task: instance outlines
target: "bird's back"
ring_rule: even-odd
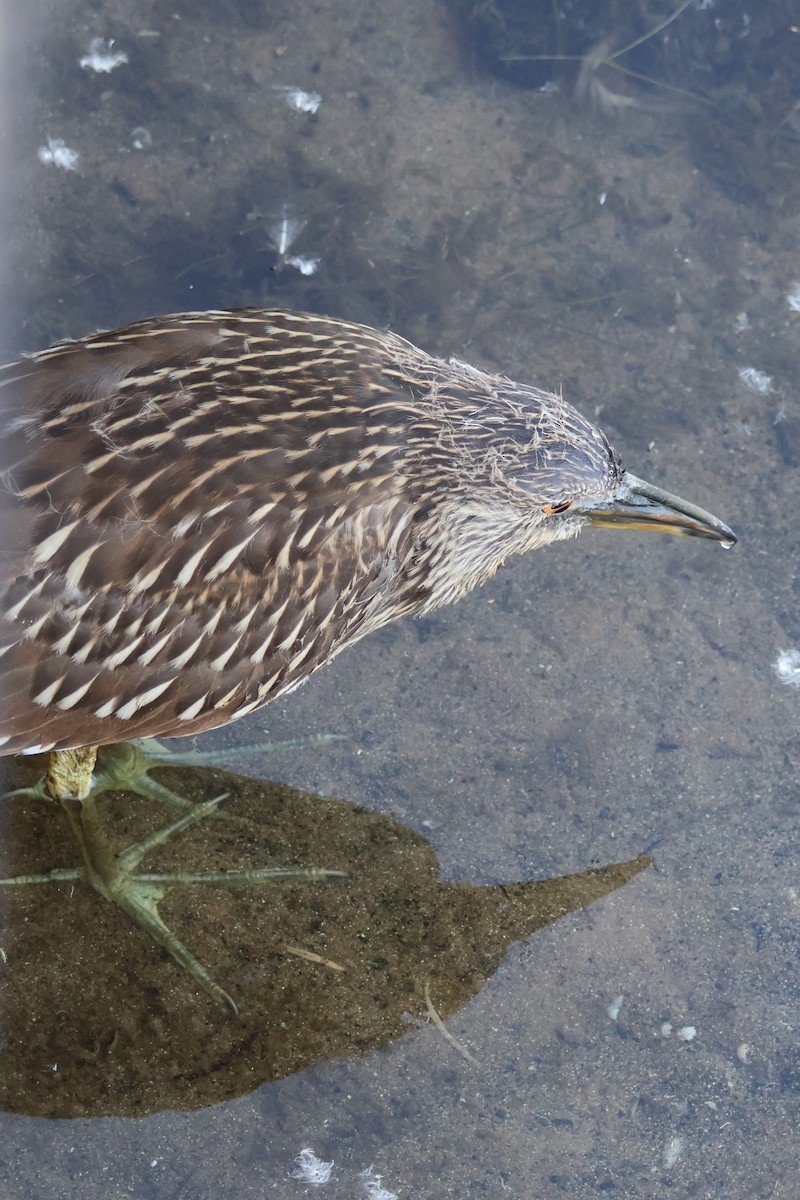
[[[423,498],[406,466],[418,404],[402,361],[418,353],[401,340],[361,327],[308,316],[255,310],[161,318],[54,348],[0,369],[0,419],[2,423],[0,630],[0,753],[114,741],[134,736],[187,734],[222,724],[296,685],[346,644],[423,602],[424,582],[412,568]]]

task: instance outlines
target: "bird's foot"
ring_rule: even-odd
[[[268,741],[220,750],[196,751],[174,751],[156,739],[139,739],[101,746],[97,751],[97,764],[86,787],[95,797],[106,791],[125,791],[166,803],[187,812],[195,807],[193,803],[151,777],[153,768],[191,766],[211,767],[225,765],[249,753],[267,753],[288,747],[322,746],[341,739],[340,735],[320,734],[301,738],[272,742]],[[68,785],[59,779],[61,786],[55,791],[52,786],[53,764],[66,763],[68,756],[81,755],[86,751],[58,751],[51,753],[48,773],[34,784],[5,793],[0,798],[24,797],[51,800],[57,796],[81,796],[86,794],[83,782],[84,763],[80,762],[81,778],[78,782],[71,760]],[[62,768],[61,774],[66,780],[67,772]]]
[[[105,791],[129,791],[185,809],[195,807],[182,796],[151,778],[150,771],[158,767],[207,767],[224,766],[249,753],[268,753],[288,747],[321,746],[340,739],[338,735],[321,734],[300,738],[273,742],[269,741],[218,750],[173,750],[156,739],[138,739],[123,743],[101,746],[98,751],[98,767],[95,772],[92,790],[95,795]]]
[[[211,815],[226,797],[222,795],[197,805],[174,822],[116,856],[109,846],[98,819],[94,794],[82,802],[61,801],[82,854],[83,867],[54,870],[40,875],[29,875],[0,879],[0,887],[57,882],[84,881],[110,902],[118,905],[143,927],[212,998],[238,1012],[235,1002],[164,922],[158,911],[158,904],[172,888],[178,885],[206,884],[239,888],[290,878],[314,881],[331,877],[345,877],[345,872],[320,868],[261,868],[206,872],[136,873],[136,867],[149,852],[167,843],[172,837]]]

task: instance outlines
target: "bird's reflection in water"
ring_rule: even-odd
[[[402,1035],[434,1009],[444,1020],[463,1006],[495,971],[511,943],[618,888],[650,863],[647,857],[554,880],[490,887],[440,881],[435,854],[427,841],[388,817],[339,801],[221,773],[186,769],[163,772],[163,779],[197,801],[227,791],[227,820],[206,821],[154,855],[153,869],[219,870],[229,866],[310,864],[346,870],[347,878],[314,883],[287,881],[242,891],[199,886],[176,888],[163,902],[162,911],[181,937],[237,998],[238,1018],[214,1003],[119,910],[79,883],[7,889],[2,897],[5,962],[0,978],[5,1041],[0,1068],[0,1106],[36,1116],[141,1115],[167,1108],[193,1109],[232,1098],[326,1058],[365,1054]],[[73,842],[42,803],[15,801],[5,807],[9,852],[1,874],[10,875],[72,865]],[[123,848],[159,824],[153,804],[110,795],[103,800],[111,838]]]

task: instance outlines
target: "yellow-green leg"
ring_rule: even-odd
[[[214,813],[226,795],[190,807],[179,819],[117,855],[111,848],[105,836],[96,806],[99,788],[91,786],[96,747],[73,751],[59,751],[51,754],[47,774],[35,789],[19,789],[59,801],[66,815],[83,860],[82,867],[55,870],[44,874],[0,879],[0,887],[81,880],[92,887],[107,900],[119,906],[141,925],[212,998],[238,1011],[235,1002],[164,922],[158,913],[158,904],[175,885],[206,884],[229,887],[245,887],[287,878],[314,880],[335,876],[343,877],[345,872],[320,868],[264,868],[192,873],[137,873],[136,869],[146,854],[164,844],[172,837]]]
[[[246,754],[265,753],[288,747],[308,747],[323,746],[340,739],[340,735],[321,734],[275,742],[264,742],[221,750],[173,750],[155,739],[137,739],[127,742],[50,753],[47,773],[36,784],[10,791],[7,796],[33,796],[43,799],[59,799],[63,796],[82,798],[91,790],[95,796],[105,791],[129,791],[141,796],[164,802],[178,809],[191,810],[194,806],[190,801],[151,778],[150,772],[157,767],[208,766],[227,765]]]

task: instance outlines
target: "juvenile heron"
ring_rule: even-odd
[[[557,395],[426,354],[396,335],[320,316],[267,310],[168,315],[54,347],[0,368],[2,551],[0,558],[0,755],[50,751],[49,769],[39,791],[62,802],[82,850],[83,867],[73,872],[132,913],[214,996],[229,999],[159,919],[155,884],[138,884],[133,869],[153,840],[118,858],[107,849],[93,812],[92,779],[97,746],[138,737],[194,735],[248,714],[296,686],[348,645],[401,616],[428,613],[490,579],[507,557],[577,535],[587,524],[660,530],[734,543],[733,531],[710,514],[628,474],[602,432]]]

